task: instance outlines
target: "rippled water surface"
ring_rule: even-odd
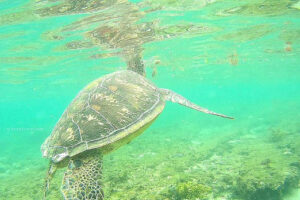
[[[81,89],[91,81],[106,74],[127,68],[144,75],[159,87],[172,89],[203,107],[235,117],[234,121],[197,112],[169,102],[154,124],[140,136],[127,145],[105,156],[103,162],[103,186],[106,200],[181,200],[185,199],[234,200],[296,200],[300,199],[300,61],[300,1],[294,0],[146,0],[0,0],[0,194],[0,199],[11,200],[40,200],[43,196],[44,178],[50,162],[41,156],[40,147],[50,133],[66,107]],[[63,199],[60,189],[64,169],[59,169],[53,179],[47,199]]]

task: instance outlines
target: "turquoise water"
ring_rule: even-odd
[[[109,1],[82,1],[21,0],[15,1],[1,0],[0,5],[0,194],[0,199],[11,200],[21,200],[42,199],[44,182],[49,160],[43,159],[39,148],[53,128],[66,107],[83,87],[100,76],[126,68],[134,56],[144,63],[147,77],[159,87],[172,89],[196,103],[211,110],[235,117],[233,121],[197,112],[168,102],[165,109],[153,125],[131,143],[104,157],[103,165],[103,182],[105,198],[113,200],[188,199],[241,200],[298,200],[300,184],[300,70],[300,2],[295,0],[247,0],[243,1],[231,0],[164,0],[130,1],[123,0]],[[48,199],[61,199],[60,186],[64,169],[60,169],[51,184]]]

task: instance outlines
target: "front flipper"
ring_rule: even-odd
[[[164,94],[165,99],[172,102],[180,104],[185,106],[199,111],[202,112],[209,114],[218,116],[231,119],[235,119],[232,117],[230,117],[222,114],[216,113],[205,108],[203,108],[191,102],[182,96],[168,89],[159,89],[160,92],[163,96]]]
[[[71,159],[70,160],[68,165],[67,170],[64,175],[62,186],[61,190],[63,194],[65,200],[103,200],[104,196],[101,183],[102,171],[102,156],[100,152],[96,150],[93,151],[85,152],[81,155],[78,155]]]

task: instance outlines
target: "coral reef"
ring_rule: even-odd
[[[262,131],[249,132],[250,129],[233,131],[224,127],[222,136],[218,135],[219,130],[204,130],[200,133],[192,124],[184,124],[185,130],[189,132],[189,136],[177,134],[175,138],[170,134],[166,134],[164,129],[154,128],[151,133],[143,136],[115,152],[104,157],[103,179],[105,196],[107,200],[116,200],[123,199],[140,200],[144,199],[155,200],[161,199],[170,200],[198,199],[209,200],[251,200],[255,199],[274,200],[281,200],[294,188],[299,188],[300,172],[300,138],[298,128],[284,128],[280,127],[264,128],[255,128]],[[1,179],[0,186],[0,199],[40,199],[43,193],[43,182],[47,166],[47,162],[36,156],[29,162],[22,160],[10,161],[5,157],[0,159],[0,175]],[[64,170],[59,170],[51,183],[49,199],[54,200],[61,200],[60,186]],[[176,129],[168,127],[171,131],[183,131],[179,128]],[[10,168],[5,164],[11,162]]]

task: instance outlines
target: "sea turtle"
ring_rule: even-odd
[[[52,133],[41,146],[41,150],[43,155],[51,160],[45,186],[45,198],[49,187],[50,179],[54,174],[57,167],[67,167],[63,179],[61,187],[61,191],[65,199],[72,200],[100,200],[104,199],[101,182],[102,160],[102,156],[129,142],[134,138],[141,134],[155,120],[165,107],[165,100],[174,102],[205,113],[232,119],[233,118],[213,112],[199,106],[170,90],[158,88],[152,83],[144,77],[132,71],[125,70],[112,73],[104,76],[92,82],[83,89],[66,109],[57,123]]]

